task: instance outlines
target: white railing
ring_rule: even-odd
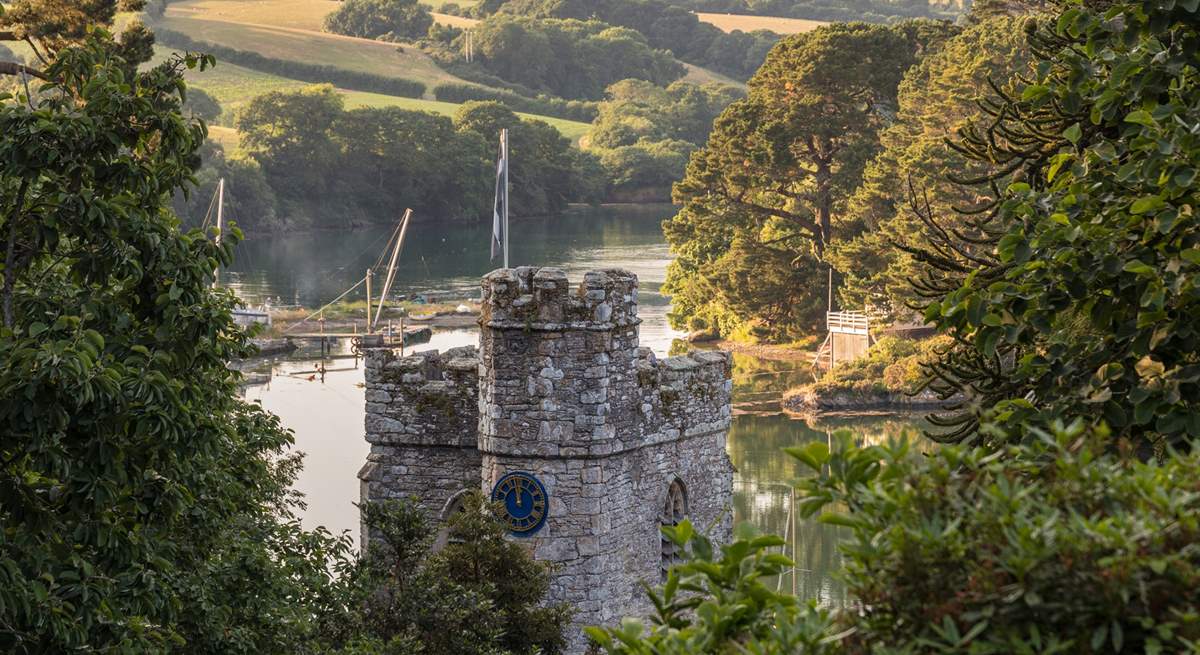
[[[827,312],[827,328],[830,333],[869,335],[869,319],[865,313],[853,311],[846,311],[842,312]]]

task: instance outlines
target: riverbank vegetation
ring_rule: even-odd
[[[252,100],[239,115],[240,153],[232,157],[210,145],[199,192],[186,201],[188,215],[201,219],[218,176],[229,179],[231,215],[256,233],[278,229],[277,217],[287,217],[288,228],[348,227],[396,219],[397,207],[411,207],[420,220],[478,220],[492,209],[493,136],[503,127],[511,130],[511,156],[522,163],[513,167],[512,208],[516,215],[548,214],[564,209],[568,201],[593,201],[601,192],[584,155],[547,123],[522,118],[498,103],[465,103],[453,118],[396,108],[345,109],[343,97],[330,86],[313,86],[293,92],[268,93]]]
[[[926,367],[952,346],[952,339],[944,336],[919,341],[884,335],[862,357],[828,369],[812,383],[792,389],[784,394],[782,402],[785,409],[802,413],[837,413],[863,411],[920,411],[940,409],[947,404],[935,394],[924,389],[928,379]]]

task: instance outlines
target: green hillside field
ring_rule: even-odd
[[[227,127],[232,126],[234,114],[251,99],[258,95],[275,91],[288,91],[306,87],[307,83],[219,61],[217,66],[203,72],[196,70],[188,71],[186,76],[190,86],[201,89],[215,98],[222,105],[223,113],[217,123]],[[340,90],[346,99],[347,108],[368,107],[400,107],[406,109],[424,111],[450,116],[458,110],[460,105],[432,100],[407,98],[357,91]],[[565,136],[575,142],[591,128],[589,124],[550,117],[520,113],[522,117],[541,120],[553,125]],[[155,63],[161,61],[175,51],[157,46]]]

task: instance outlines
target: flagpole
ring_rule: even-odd
[[[505,163],[504,170],[504,177],[503,236],[504,268],[509,268],[509,182],[508,171],[509,167],[508,152],[508,129],[502,129],[502,156]]]

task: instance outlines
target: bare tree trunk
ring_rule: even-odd
[[[0,75],[19,75],[23,72],[28,75],[34,77],[44,80],[48,79],[45,74],[38,70],[15,62],[10,62],[0,61]]]

